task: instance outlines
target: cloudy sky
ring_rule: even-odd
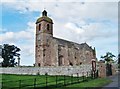
[[[5,43],[9,44],[13,44],[20,48],[21,50],[21,64],[24,65],[33,65],[35,59],[34,55],[35,55],[34,49],[35,45],[35,23],[38,17],[40,17],[43,10],[46,9],[48,13],[48,16],[53,19],[54,23],[54,37],[56,37],[64,39],[78,43],[82,43],[86,42],[89,45],[96,48],[97,53],[97,57],[99,60],[101,55],[105,55],[106,52],[111,52],[116,55],[117,55],[118,51],[118,2],[112,2],[113,0],[110,2],[105,1],[103,2],[99,2],[94,0],[90,0],[88,3],[86,0],[82,0],[75,2],[72,0],[66,2],[57,0],[44,0],[44,2],[41,0],[8,0],[2,0],[2,2],[0,5],[1,13],[3,14],[0,14],[0,19],[2,19],[2,21],[0,21],[0,44],[5,44]]]

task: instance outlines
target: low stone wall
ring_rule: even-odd
[[[79,76],[82,76],[84,71],[84,75],[87,75],[87,71],[90,75],[91,67],[93,66],[89,65],[82,65],[80,66],[71,66],[67,67],[69,66],[57,67],[14,67],[0,68],[0,74],[23,74],[34,75],[41,74],[39,75],[44,75],[46,73],[49,75],[69,75],[73,74],[75,77],[78,72]]]

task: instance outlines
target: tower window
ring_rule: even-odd
[[[47,24],[47,29],[49,32],[49,24]]]
[[[39,32],[41,29],[41,24],[39,24]]]

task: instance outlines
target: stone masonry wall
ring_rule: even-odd
[[[48,75],[69,75],[73,74],[75,76],[78,72],[79,76],[83,76],[82,75],[84,71],[84,75],[87,75],[87,71],[89,75],[91,70],[91,65],[82,65],[80,66],[71,66],[67,67],[69,66],[65,67],[61,66],[63,67],[12,67],[4,68],[0,68],[0,74],[24,74],[33,75],[37,75],[39,73],[41,75],[45,75],[43,74],[48,73]]]
[[[99,77],[106,77],[106,67],[105,63],[101,62],[98,62],[99,66],[98,71],[99,69]]]

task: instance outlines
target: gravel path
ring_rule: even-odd
[[[113,81],[114,82],[112,82],[109,84],[103,87],[102,89],[120,89],[120,71],[119,73],[113,76],[108,77],[109,79]]]

